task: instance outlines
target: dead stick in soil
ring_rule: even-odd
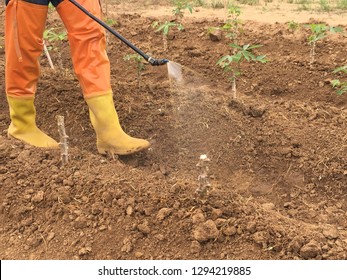
[[[109,1],[105,0],[105,8],[106,18],[108,18],[108,2]]]
[[[66,134],[64,121],[64,117],[62,116],[57,116],[58,124],[58,129],[60,137],[60,141],[59,145],[61,150],[61,158],[63,165],[64,165],[68,163],[68,138],[69,138]]]
[[[200,168],[200,174],[198,177],[199,184],[199,188],[196,191],[199,195],[201,198],[205,198],[211,186],[211,185],[208,178],[209,178],[208,171],[209,173],[209,169],[208,164],[210,161],[210,159],[205,155],[201,155],[198,163],[196,166]]]
[[[44,51],[49,63],[51,68],[54,69],[55,69],[51,58],[49,52],[45,43],[44,44]]]

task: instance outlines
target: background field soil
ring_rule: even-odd
[[[64,115],[70,146],[70,163],[62,167],[59,151],[46,151],[33,148],[8,138],[6,130],[10,122],[4,89],[4,52],[0,49],[1,78],[0,115],[0,259],[347,259],[347,144],[347,95],[338,96],[329,84],[336,76],[331,70],[346,64],[346,35],[333,35],[318,44],[317,60],[312,70],[309,66],[309,47],[306,40],[307,30],[290,31],[286,22],[264,22],[254,16],[252,21],[245,19],[245,28],[241,43],[262,44],[258,52],[268,55],[269,63],[244,65],[243,76],[238,80],[239,102],[232,102],[227,77],[215,62],[223,55],[229,53],[227,38],[215,42],[210,40],[206,30],[212,26],[221,26],[224,20],[222,9],[219,17],[206,17],[198,12],[184,20],[185,32],[172,32],[168,51],[164,53],[162,37],[151,28],[153,21],[164,18],[153,7],[136,14],[123,4],[109,7],[110,15],[119,22],[114,27],[131,41],[157,58],[167,58],[182,65],[185,83],[179,87],[170,85],[165,65],[160,68],[146,67],[139,88],[135,67],[124,61],[123,56],[132,52],[115,38],[107,36],[115,103],[124,129],[131,135],[151,139],[151,149],[138,155],[110,158],[98,154],[95,145],[95,135],[88,118],[88,111],[72,69],[67,40],[57,43],[51,55],[58,70],[51,70],[45,56],[41,56],[42,73],[36,98],[38,126],[58,140],[56,115]],[[210,190],[204,198],[197,195],[199,169],[196,165],[202,153],[210,158]],[[50,12],[48,26],[62,26],[55,12]]]

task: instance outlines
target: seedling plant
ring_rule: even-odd
[[[52,42],[63,41],[67,39],[67,33],[65,31],[58,33],[53,30],[57,30],[54,28],[49,29],[45,30],[43,35],[44,39],[50,42]]]
[[[212,0],[210,5],[212,5],[210,6],[214,9],[221,9],[225,7],[225,1],[217,0]]]
[[[172,1],[175,6],[175,7],[172,11],[178,22],[181,22],[184,16],[185,11],[188,10],[192,15],[193,9],[193,7],[191,3],[185,0],[174,0]]]
[[[237,77],[241,76],[241,64],[243,61],[250,62],[258,62],[265,63],[267,62],[266,55],[259,55],[257,56],[252,53],[254,49],[262,47],[262,45],[251,45],[249,44],[241,46],[234,44],[229,45],[235,50],[233,55],[226,55],[218,60],[217,65],[221,67],[225,72],[230,74],[230,80],[232,84],[232,94],[234,99],[238,98],[237,97],[236,83]]]
[[[233,39],[234,44],[238,44],[238,39],[239,37],[242,32],[242,22],[239,18],[241,11],[239,7],[235,6],[231,6],[228,10],[228,18],[222,28],[224,30],[227,32],[226,37],[231,39],[232,41]]]
[[[343,95],[343,94],[347,93],[347,82],[343,81],[338,80],[340,79],[335,79],[331,81],[331,83],[332,87],[336,89],[336,93],[339,95]],[[347,74],[347,65],[340,67],[335,69],[333,72],[334,73],[342,73]]]
[[[118,24],[117,20],[115,20],[111,18],[107,18],[105,21],[106,24],[110,26],[117,26]]]
[[[167,51],[168,49],[168,37],[169,33],[172,28],[176,28],[180,31],[182,31],[184,29],[183,25],[174,21],[165,21],[164,23],[160,24],[158,21],[154,22],[152,26],[154,28],[158,28],[154,31],[157,32],[161,32],[163,35],[163,39],[164,51]]]
[[[129,54],[124,56],[124,60],[126,61],[135,63],[137,72],[138,87],[140,88],[141,86],[141,79],[142,73],[145,69],[144,58],[138,54]]]
[[[196,191],[200,197],[201,199],[206,198],[207,194],[211,187],[211,185],[209,181],[209,165],[210,159],[206,156],[208,155],[202,154],[204,155],[200,155],[199,161],[197,165],[195,166],[199,167],[200,171],[200,173],[198,177],[199,185],[198,189]]]
[[[55,8],[53,4],[51,3],[49,3],[48,8],[50,12],[56,11],[55,10]]]
[[[311,33],[307,38],[310,46],[310,60],[309,64],[311,69],[315,60],[317,42],[323,39],[332,33],[342,32],[343,30],[342,28],[338,27],[330,27],[324,24],[312,24],[305,26],[310,29]]]
[[[46,44],[44,44],[45,52],[47,56],[51,66],[51,68],[54,68],[52,61],[49,55],[49,51],[53,50],[59,56],[58,60],[59,68],[63,69],[62,61],[61,57],[61,53],[56,45],[56,42],[60,42],[66,40],[67,38],[67,34],[65,31],[59,32],[55,32],[56,28],[52,28],[44,31],[43,37],[45,41],[47,41],[52,44],[50,46],[46,46]]]
[[[288,25],[288,29],[292,31],[293,32],[299,29],[300,28],[300,24],[299,23],[294,21],[294,20],[290,21],[289,21],[287,25]]]
[[[227,18],[222,27],[211,27],[208,29],[208,33],[212,33],[216,30],[220,30],[226,33],[225,37],[230,39],[232,40],[234,44],[238,44],[240,35],[241,35],[243,31],[242,28],[242,22],[239,18],[241,11],[239,7],[232,5],[232,6],[228,8],[228,13]]]

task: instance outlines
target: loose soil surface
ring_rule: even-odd
[[[331,36],[318,43],[316,61],[313,68],[309,67],[308,31],[304,28],[292,32],[284,22],[263,22],[255,18],[245,21],[241,44],[263,44],[257,53],[266,54],[270,62],[263,64],[243,64],[243,74],[238,81],[238,100],[232,100],[229,79],[216,64],[218,59],[229,52],[229,39],[222,36],[220,41],[212,41],[206,32],[209,27],[223,25],[223,17],[206,17],[198,12],[184,20],[185,32],[174,31],[170,37],[168,51],[163,50],[162,37],[151,28],[153,21],[162,19],[155,13],[144,12],[140,15],[115,6],[109,10],[118,23],[113,27],[142,49],[157,58],[167,58],[183,66],[184,83],[179,86],[169,81],[166,66],[155,68],[147,65],[139,86],[135,66],[123,60],[123,56],[133,52],[114,37],[108,34],[108,46],[115,103],[124,130],[134,136],[150,139],[153,147],[136,155],[110,158],[98,154],[95,146],[96,138],[88,117],[88,109],[72,69],[68,41],[56,42],[51,54],[57,70],[51,70],[45,56],[41,57],[42,72],[36,99],[38,126],[54,138],[59,139],[56,116],[63,114],[69,139],[69,164],[62,166],[59,151],[40,150],[7,138],[7,128],[10,122],[4,89],[4,52],[0,49],[2,95],[0,101],[0,259],[347,259],[347,95],[338,96],[329,84],[331,80],[344,77],[332,73],[334,68],[347,64],[346,53],[347,37],[342,34]],[[202,153],[209,157],[209,181],[211,185],[206,195],[198,194],[200,169],[197,164]],[[50,12],[48,26],[62,26],[55,12]]]

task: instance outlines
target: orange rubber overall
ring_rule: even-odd
[[[78,9],[70,2],[65,0],[57,6],[57,10],[67,30],[75,72],[80,82],[85,99],[89,107],[89,112],[91,121],[97,136],[97,148],[99,153],[104,154],[108,153],[113,154],[125,155],[134,153],[147,148],[151,145],[145,140],[132,137],[126,134],[121,127],[119,121],[118,116],[113,103],[113,96],[110,84],[110,63],[106,51],[106,43],[105,30],[101,26]],[[98,0],[79,0],[79,3],[91,13],[100,18],[101,18],[101,8]]]
[[[84,97],[89,107],[90,118],[97,137],[97,146],[99,153],[123,154],[130,154],[147,148],[151,145],[146,140],[134,138],[126,134],[121,128],[113,102],[113,96],[110,81],[110,63],[106,51],[106,45],[105,32],[101,26],[86,15],[67,0],[65,0],[58,4],[56,8],[67,30],[74,70],[80,83]],[[9,128],[9,135],[35,146],[40,147],[57,147],[57,143],[35,126],[35,110],[33,102],[39,75],[39,65],[38,60],[43,48],[42,36],[47,14],[47,6],[29,3],[19,0],[11,0],[6,8],[6,91],[9,101],[11,116],[11,123],[10,128],[14,126],[21,127],[21,135]],[[96,16],[101,18],[101,9],[99,0],[79,0],[79,3]],[[13,100],[30,100],[30,103],[17,105]],[[35,128],[34,134],[39,134],[36,140],[32,142],[33,134],[32,129],[26,130],[29,126]],[[18,110],[18,108],[27,106],[31,110]],[[23,111],[31,115],[27,118],[23,118]],[[52,140],[42,139],[42,134]],[[17,122],[20,118],[22,123]]]
[[[36,91],[39,74],[39,64],[38,59],[42,52],[43,48],[43,42],[42,38],[48,9],[47,6],[38,5],[18,0],[11,0],[6,7],[5,22],[5,77],[6,91],[10,112],[11,123],[8,129],[8,135],[34,146],[44,148],[58,148],[58,143],[42,131],[36,125],[36,111],[34,105],[34,98]]]

